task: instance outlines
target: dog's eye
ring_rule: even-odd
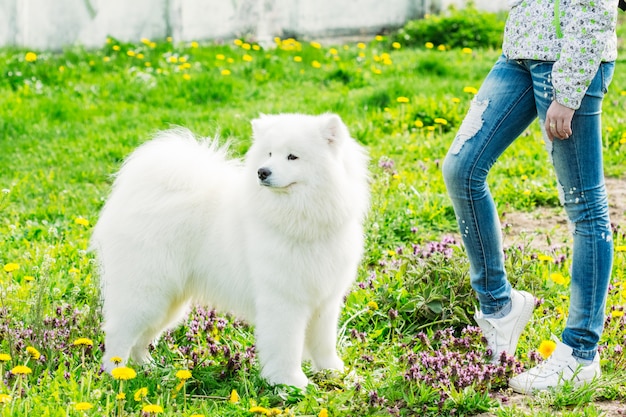
[[[289,154],[287,157],[288,160],[295,160],[299,159],[298,157],[292,154]]]

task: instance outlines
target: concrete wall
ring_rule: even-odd
[[[0,46],[13,45],[37,49],[59,49],[67,45],[80,44],[90,48],[103,45],[108,35],[123,41],[138,41],[142,38],[161,39],[171,35],[176,41],[183,41],[231,38],[246,35],[261,41],[270,40],[275,36],[286,36],[297,35],[311,38],[344,35],[370,34],[385,28],[399,27],[407,20],[420,17],[427,13],[437,13],[452,3],[462,6],[467,0],[0,0]],[[474,3],[479,7],[490,10],[502,7],[504,1],[478,0]]]

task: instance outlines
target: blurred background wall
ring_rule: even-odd
[[[176,42],[227,39],[244,36],[262,42],[270,41],[275,36],[285,37],[294,36],[309,38],[368,35],[402,26],[408,20],[422,17],[428,13],[437,13],[452,5],[463,7],[467,0],[0,0],[0,46],[18,46],[39,49],[60,49],[66,46],[78,44],[88,47],[100,47],[109,35],[121,41],[138,42],[141,38],[162,39],[171,36]],[[504,8],[506,1],[474,0],[474,4],[480,9],[493,11]]]

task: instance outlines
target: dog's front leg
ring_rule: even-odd
[[[305,345],[308,355],[310,355],[315,369],[318,370],[329,369],[343,371],[344,367],[344,363],[338,355],[336,351],[336,344],[337,326],[341,305],[341,299],[328,299],[319,305],[312,315],[307,329]]]
[[[298,304],[293,300],[288,300],[268,294],[263,294],[262,301],[257,303],[257,310],[255,324],[256,346],[261,368],[261,374],[270,384],[284,384],[303,388],[308,385],[308,379],[302,370],[301,366],[304,343],[305,329],[310,313],[306,307]]]

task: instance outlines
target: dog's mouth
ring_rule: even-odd
[[[278,191],[283,190],[287,190],[294,186],[297,182],[292,182],[285,185],[281,185],[273,183],[270,179],[266,179],[264,180],[259,180],[259,184],[262,186],[273,189]]]

